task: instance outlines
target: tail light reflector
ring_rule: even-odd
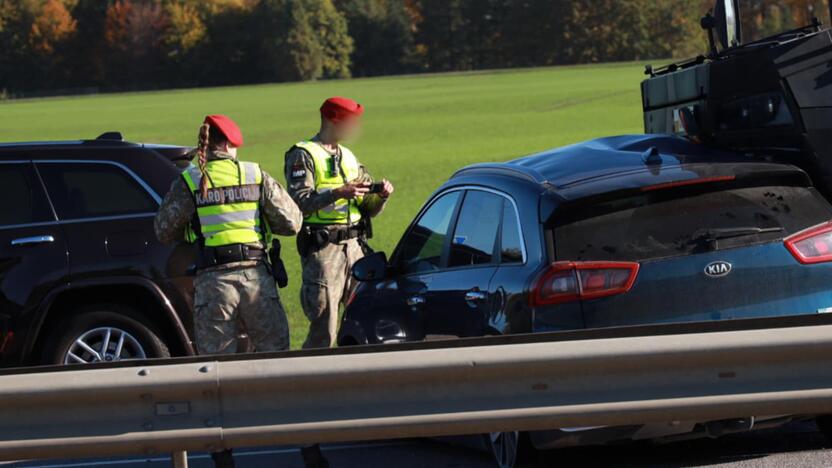
[[[536,280],[530,299],[532,306],[548,305],[582,300],[593,299],[626,293],[630,290],[635,282],[639,269],[639,264],[632,262],[555,262]]]
[[[814,264],[828,262],[832,261],[832,220],[797,233],[785,239],[784,243],[787,248],[798,261],[803,264]]]

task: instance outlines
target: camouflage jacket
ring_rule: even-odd
[[[287,182],[288,192],[298,205],[305,216],[311,215],[336,201],[331,190],[317,192],[316,188],[314,164],[312,157],[306,150],[293,146],[285,155],[285,175]],[[360,207],[362,214],[371,218],[382,213],[387,200],[376,194],[372,194],[364,197]],[[367,183],[373,183],[373,179],[364,166],[360,165],[359,170],[360,174],[358,180]],[[318,141],[316,136],[312,141]]]
[[[173,183],[157,213],[154,224],[156,235],[161,243],[170,243],[185,239],[186,228],[192,220],[195,213],[195,207],[193,196],[182,177],[178,177]],[[286,236],[296,235],[300,230],[302,223],[302,215],[298,207],[286,191],[277,181],[264,171],[263,173],[260,205],[263,218],[274,234]],[[207,160],[228,159],[234,158],[230,154],[219,152],[210,152]]]

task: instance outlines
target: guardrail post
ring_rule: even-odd
[[[188,463],[187,452],[182,451],[172,453],[171,457],[172,463],[173,468],[188,468]]]

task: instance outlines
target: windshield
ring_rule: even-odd
[[[768,186],[735,189],[712,192],[658,192],[620,199],[556,214],[555,239],[557,260],[596,260],[635,261],[692,254],[778,240],[832,218],[832,208],[814,189],[800,187]]]

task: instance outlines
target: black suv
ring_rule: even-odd
[[[107,133],[95,140],[64,142],[0,144],[0,198],[5,203],[0,213],[0,366],[82,363],[193,354],[191,339],[192,279],[187,275],[196,251],[184,243],[167,247],[156,242],[152,221],[162,197],[187,161],[188,148],[124,142],[119,133]]]

